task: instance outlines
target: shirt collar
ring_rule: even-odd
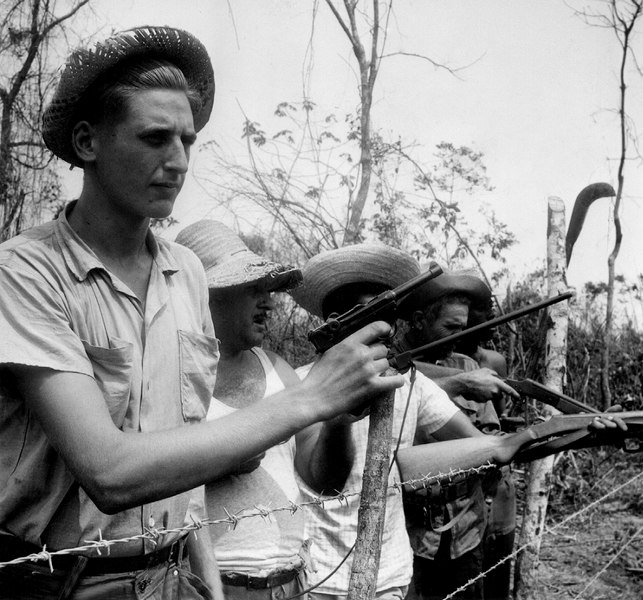
[[[60,245],[67,266],[79,281],[84,281],[92,270],[99,269],[107,272],[106,268],[90,247],[76,233],[68,222],[67,216],[77,201],[75,200],[68,203],[60,214],[55,225],[56,236]],[[180,270],[166,243],[159,243],[150,229],[146,236],[146,244],[151,253],[158,268],[165,274],[170,275]]]

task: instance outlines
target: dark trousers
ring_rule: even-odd
[[[483,549],[481,544],[472,550],[455,559],[450,558],[449,551],[450,536],[443,535],[438,552],[433,560],[414,556],[414,574],[407,600],[440,600],[481,573],[483,564]],[[454,598],[458,600],[484,600],[483,584],[481,578],[457,594]]]
[[[492,570],[484,579],[484,596],[485,600],[510,600],[511,578],[511,560],[508,560]],[[497,534],[485,535],[484,544],[484,563],[483,570],[486,571],[505,557],[510,555],[513,551],[515,534],[515,530],[503,535]]]

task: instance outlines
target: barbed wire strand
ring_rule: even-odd
[[[643,476],[643,471],[636,475],[626,482],[618,486],[601,497],[575,512],[570,515],[557,524],[548,529],[550,532],[554,532],[572,520],[591,509],[602,502],[607,498],[633,483],[638,479]],[[443,600],[450,600],[470,586],[490,573],[503,563],[514,558],[527,548],[535,543],[535,539],[514,550],[512,553],[504,557],[485,571],[470,580],[443,598]]]
[[[615,561],[625,550],[643,531],[643,526],[641,526],[624,545],[623,544],[616,554],[600,569],[588,583],[572,600],[579,600],[587,590],[595,584],[598,579]]]
[[[349,498],[361,495],[361,490],[352,491],[341,492],[331,496],[318,496],[308,501],[298,503],[292,502],[286,505],[274,508],[266,508],[259,506],[255,506],[251,509],[243,509],[235,513],[230,513],[225,507],[226,518],[194,520],[191,524],[169,529],[147,527],[143,533],[123,538],[108,540],[104,539],[99,528],[98,533],[99,540],[85,540],[85,544],[75,547],[52,551],[47,550],[46,545],[39,551],[4,562],[0,562],[0,567],[28,562],[48,561],[53,572],[51,560],[55,556],[77,554],[94,550],[101,557],[101,550],[106,550],[109,556],[111,546],[145,540],[157,545],[160,536],[192,532],[206,526],[225,524],[233,531],[241,520],[259,517],[266,519],[272,514],[282,512],[289,512],[293,514],[298,510],[312,506],[323,508],[325,504],[331,502],[347,502]],[[386,489],[394,489],[399,493],[405,485],[415,489],[426,489],[430,483],[441,481],[449,481],[456,477],[472,474],[479,474],[489,469],[496,469],[495,465],[487,463],[476,467],[465,469],[453,469],[446,473],[428,474],[422,477],[401,482],[396,481],[388,485]]]

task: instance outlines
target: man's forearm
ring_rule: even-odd
[[[319,493],[331,493],[342,490],[350,473],[353,464],[355,452],[352,436],[352,421],[347,417],[341,416],[320,424],[314,425],[306,432],[304,441],[299,439],[305,436],[298,436],[297,443],[297,457],[295,463],[298,473],[311,489]]]
[[[469,469],[477,467],[487,463],[500,463],[500,459],[504,457],[502,449],[503,439],[496,436],[479,436],[479,437],[424,444],[398,450],[397,462],[403,481],[418,479],[428,475],[448,474],[452,470]]]

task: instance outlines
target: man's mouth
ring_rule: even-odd
[[[262,314],[258,314],[253,317],[253,322],[258,325],[265,327],[268,320],[268,314],[266,313],[260,313]]]

